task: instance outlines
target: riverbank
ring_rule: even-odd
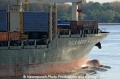
[[[120,23],[97,23],[100,25],[120,25]]]

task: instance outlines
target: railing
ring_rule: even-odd
[[[96,36],[94,35],[102,32],[102,31],[98,29],[94,29],[94,30],[89,29],[87,30],[74,30],[76,31],[68,30],[67,31],[65,30],[58,31],[58,37],[61,38],[81,38],[89,36]],[[62,33],[61,34],[61,32],[62,32]]]
[[[81,38],[91,36],[95,36],[95,34],[102,33],[106,31],[106,29],[103,29],[103,31],[101,30],[95,29],[93,30],[89,29],[87,30],[74,30],[76,31],[72,30],[74,31],[70,30],[60,30],[58,31],[58,35],[56,35],[54,39],[52,41],[52,42],[49,42],[48,43],[48,39],[32,39],[17,41],[6,41],[2,42],[4,41],[0,42],[0,44],[0,49],[2,49],[3,49],[4,48],[1,48],[2,47],[4,47],[5,50],[6,49],[12,49],[10,48],[14,49],[17,48],[17,49],[32,48],[40,48],[47,47],[52,44],[52,43],[53,42],[57,42],[56,41],[55,39],[58,38]]]
[[[6,50],[8,47],[8,49],[12,48],[12,49],[16,48],[20,49],[29,48],[41,48],[46,47],[46,46],[48,43],[48,41],[44,39],[36,39],[34,40],[28,40],[14,41],[10,41],[0,42],[0,49],[4,49],[2,48],[3,46]]]

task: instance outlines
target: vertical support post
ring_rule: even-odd
[[[50,2],[49,7],[49,41],[52,41],[52,4]]]
[[[83,29],[83,31],[82,36],[83,38],[85,33]]]
[[[37,47],[37,43],[36,45],[37,40],[34,41],[35,49]]]
[[[20,17],[19,21],[20,19],[20,27],[18,28],[20,28],[19,32],[20,30],[23,34],[23,12],[20,12],[19,17]]]
[[[26,11],[29,12],[29,4],[26,4]]]
[[[71,30],[69,30],[69,37],[71,37]]]
[[[82,30],[80,30],[80,37],[82,37]]]
[[[72,21],[78,21],[78,11],[77,13],[78,7],[77,2],[73,2],[72,5]]]
[[[10,49],[10,41],[8,41],[8,49]]]
[[[58,36],[60,39],[60,29],[58,29],[57,34],[58,32]]]
[[[54,35],[55,37],[57,34],[57,3],[54,3],[54,12],[53,19],[54,17],[53,22]]]
[[[98,29],[96,29],[96,34],[98,34]]]
[[[91,32],[89,29],[87,31],[89,32],[86,34],[91,34]]]
[[[24,46],[24,42],[25,41],[21,40],[21,47],[23,50]]]

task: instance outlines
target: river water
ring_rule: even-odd
[[[100,79],[120,79],[120,25],[99,25],[99,28],[106,31],[110,32],[110,33],[106,38],[101,41],[102,49],[98,49],[97,47],[94,47],[89,55],[89,59],[96,59],[100,60],[100,61],[102,64],[111,66],[111,69],[107,70],[109,71],[103,72],[98,72],[98,74],[100,77]]]

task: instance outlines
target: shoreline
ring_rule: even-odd
[[[98,23],[98,25],[120,25],[120,23]]]

